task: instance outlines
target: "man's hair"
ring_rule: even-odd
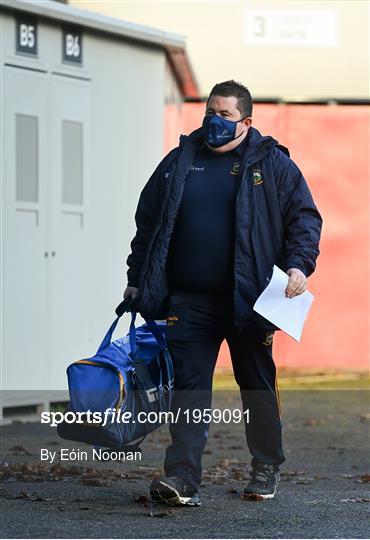
[[[233,80],[229,80],[217,84],[213,87],[207,100],[207,106],[211,96],[229,97],[233,96],[237,98],[237,103],[236,107],[240,112],[242,117],[252,116],[252,98],[250,93],[247,87],[240,83]]]

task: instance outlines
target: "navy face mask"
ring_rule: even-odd
[[[241,136],[244,132],[236,137],[235,136],[237,124],[248,117],[245,117],[237,121],[233,121],[223,118],[216,114],[211,115],[206,115],[203,120],[202,124],[204,137],[209,146],[216,148],[221,147]]]

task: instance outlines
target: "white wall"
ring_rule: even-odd
[[[2,99],[2,149],[1,187],[2,203],[1,252],[8,255],[9,265],[3,258],[1,263],[2,369],[6,389],[19,390],[33,389],[41,391],[67,388],[65,369],[72,361],[94,355],[100,342],[115,316],[114,309],[120,303],[126,283],[126,259],[129,253],[129,244],[135,232],[134,215],[140,192],[162,156],[163,143],[165,55],[161,49],[126,42],[119,38],[85,31],[83,39],[83,67],[67,66],[61,62],[61,27],[53,22],[39,22],[39,58],[27,58],[15,54],[15,20],[11,13],[1,13],[1,75],[4,82],[6,72],[11,74],[13,84],[30,76],[30,85],[17,86],[13,96],[8,84],[7,102]],[[13,120],[18,109],[36,111],[42,134],[39,147],[40,173],[40,187],[46,194],[38,204],[18,203],[40,212],[41,224],[47,224],[47,230],[35,229],[37,238],[36,249],[31,249],[26,231],[24,235],[13,224],[17,204],[13,197],[15,181],[14,142],[5,129],[5,116],[13,134]],[[56,143],[54,136],[67,109],[79,116],[78,103],[86,121],[84,140],[87,161],[84,165],[84,199],[83,212],[84,226],[83,245],[74,242],[73,232],[63,230],[61,194],[60,141]],[[37,280],[29,270],[34,256],[45,271],[45,279]],[[127,314],[115,335],[123,335],[126,331],[130,320]],[[56,249],[56,258],[44,260],[44,251]],[[19,68],[20,66],[46,71],[42,73]],[[22,79],[13,78],[13,74],[22,74]],[[56,99],[55,87],[62,94]],[[32,344],[27,338],[27,331],[33,340]],[[23,404],[28,399],[23,391]],[[4,62],[14,65],[4,67]],[[59,122],[53,122],[56,114]],[[10,402],[16,405],[16,397]]]
[[[154,49],[150,50],[130,45],[118,47],[117,41],[90,37],[87,44],[93,59],[91,70],[93,82],[93,122],[92,126],[94,167],[93,246],[94,259],[92,263],[94,300],[94,310],[101,315],[94,318],[93,335],[97,338],[104,329],[104,320],[109,321],[113,314],[112,310],[121,300],[127,277],[126,258],[130,251],[129,244],[135,232],[134,214],[140,192],[162,156],[163,140],[164,67],[165,63],[164,54]],[[129,321],[129,314],[123,319]]]
[[[79,8],[102,13],[133,22],[144,24],[185,35],[189,56],[203,96],[207,96],[214,84],[232,78],[241,81],[249,87],[253,96],[258,97],[305,98],[309,99],[334,98],[369,98],[369,2],[365,0],[226,0],[215,1],[197,0],[171,1],[150,0],[113,2],[84,0],[70,0],[69,3]],[[252,45],[246,41],[248,12],[266,10],[277,14],[287,10],[294,10],[296,17],[306,17],[305,9],[315,13],[313,17],[323,21],[322,30],[318,28],[316,44],[312,46],[298,46],[288,40],[285,46],[270,45],[266,46]],[[325,46],[326,35],[330,32],[329,26],[323,19],[325,9],[333,12],[337,19],[335,46]],[[302,24],[293,22],[287,28],[301,32]],[[272,21],[272,28],[267,29],[267,33],[272,34],[277,25]],[[263,31],[257,24],[255,31],[259,33]]]

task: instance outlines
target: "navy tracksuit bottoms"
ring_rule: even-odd
[[[218,354],[222,341],[226,338],[229,348],[236,381],[240,388],[243,412],[249,408],[249,423],[245,414],[244,419],[247,444],[254,461],[271,464],[282,464],[285,460],[282,445],[282,428],[279,395],[276,378],[276,370],[272,355],[272,345],[273,333],[257,326],[249,326],[239,330],[233,324],[233,295],[206,294],[176,290],[170,295],[166,323],[167,344],[173,359],[175,374],[175,390],[172,408],[174,415],[180,410],[177,420],[169,425],[172,442],[166,450],[164,468],[166,476],[177,476],[183,478],[197,488],[201,482],[202,467],[201,463],[208,436],[209,417],[198,423],[199,411],[211,410],[212,398],[212,378]],[[196,409],[196,415],[191,414]]]

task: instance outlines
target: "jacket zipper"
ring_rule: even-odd
[[[243,328],[239,318],[237,317],[236,312],[237,307],[236,296],[237,283],[236,276],[236,261],[235,263],[236,255],[236,245],[238,240],[237,213],[237,203],[238,199],[242,186],[245,173],[247,166],[242,166],[240,170],[241,177],[238,191],[235,203],[236,208],[235,209],[235,232],[234,255],[234,289],[233,293],[234,297],[234,324],[236,325],[238,333],[241,333]]]
[[[246,179],[245,181],[248,182],[248,171],[253,165],[259,161],[260,160],[256,160],[249,163],[248,162],[244,164],[241,168],[240,175],[244,170]],[[235,241],[234,252],[234,289],[235,287],[234,294],[234,310],[236,310],[236,291],[235,268],[235,261],[236,243]],[[239,333],[242,332],[243,327],[240,320],[239,318],[237,324],[235,319],[234,324],[235,322]],[[240,190],[242,186],[243,178],[241,178],[240,187],[239,185],[238,196]],[[235,223],[236,228],[235,233],[235,240],[237,235],[237,230],[238,230],[236,225]],[[251,238],[252,246],[253,251],[254,249],[253,240]],[[252,229],[253,227],[253,222],[252,224]],[[236,222],[237,224],[237,220],[236,218]]]

